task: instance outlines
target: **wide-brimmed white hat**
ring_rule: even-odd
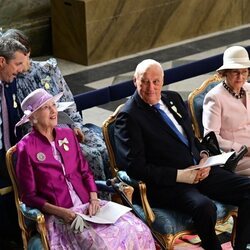
[[[232,46],[225,50],[223,57],[223,65],[219,68],[217,70],[218,72],[222,70],[229,69],[240,69],[249,68],[250,66],[249,56],[247,51],[244,47],[240,46]]]
[[[53,96],[50,94],[45,90],[41,88],[39,88],[32,92],[22,101],[21,106],[22,111],[23,109],[24,114],[20,121],[15,125],[18,126],[19,126],[29,121],[30,116],[47,102],[52,100],[56,101],[55,102],[59,100],[63,94],[63,92],[60,93],[54,96]]]

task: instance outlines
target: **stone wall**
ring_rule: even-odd
[[[70,60],[87,65],[91,65],[124,56],[151,49],[218,31],[222,31],[231,28],[250,23],[250,0],[50,0],[4,0],[0,0],[0,27],[18,27],[29,33],[32,39],[33,49],[33,53],[42,55],[48,53],[51,49],[51,35],[53,39],[53,52],[55,56]],[[50,16],[52,17],[52,31],[51,33]]]
[[[83,0],[79,1],[73,0],[65,0],[68,4],[63,3],[57,0],[52,0],[52,29],[58,31],[54,36],[54,51],[57,56],[67,58],[83,64],[89,65],[151,49],[218,31],[224,30],[245,24],[250,23],[250,0],[142,0]]]
[[[28,35],[31,40],[32,46],[32,56],[45,55],[52,53],[51,30],[51,21],[50,4],[50,0],[0,0],[0,27],[4,30],[11,28],[17,28],[23,31]]]

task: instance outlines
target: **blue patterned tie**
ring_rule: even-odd
[[[160,113],[160,114],[163,119],[176,134],[181,141],[188,146],[189,146],[189,143],[187,139],[176,127],[172,121],[165,112],[161,109],[160,108],[160,103],[158,103],[152,106]]]

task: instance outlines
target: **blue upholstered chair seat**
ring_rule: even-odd
[[[182,231],[188,230],[193,231],[195,230],[192,218],[188,215],[175,210],[167,209],[156,208],[152,208],[153,211],[155,215],[155,220],[152,225],[153,230],[154,230],[162,234],[173,234],[173,235]],[[236,208],[230,205],[225,205],[218,202],[215,202],[217,209],[217,219],[219,220],[223,220],[229,213],[231,211]],[[136,210],[144,220],[145,222],[146,220],[145,215],[142,207],[138,205],[134,205],[134,206]]]
[[[155,218],[154,220],[149,222],[148,218],[146,216],[145,210],[142,205],[134,204],[134,208],[141,218],[145,223],[149,223],[152,229],[156,232],[166,237],[165,240],[170,249],[173,249],[173,245],[176,238],[183,234],[190,234],[191,232],[195,232],[194,223],[190,216],[182,212],[175,210],[171,209],[167,209],[157,208],[151,207],[154,214]],[[235,217],[236,215],[237,208],[231,205],[227,205],[216,201],[214,201],[217,208],[217,222],[225,222],[231,215]],[[136,189],[140,189],[139,186],[141,182],[133,179],[129,177],[125,171],[118,171],[117,174],[118,179],[135,188]],[[145,199],[146,197],[142,198]]]

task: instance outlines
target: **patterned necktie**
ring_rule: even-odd
[[[8,113],[6,101],[4,93],[4,86],[2,82],[0,82],[1,101],[2,118],[3,130],[3,137],[5,149],[6,151],[11,147],[9,135],[9,124]]]
[[[152,106],[160,113],[160,114],[162,118],[175,133],[182,142],[188,146],[189,146],[189,143],[187,139],[176,127],[172,121],[165,112],[161,109],[160,108],[160,103],[158,103]]]

